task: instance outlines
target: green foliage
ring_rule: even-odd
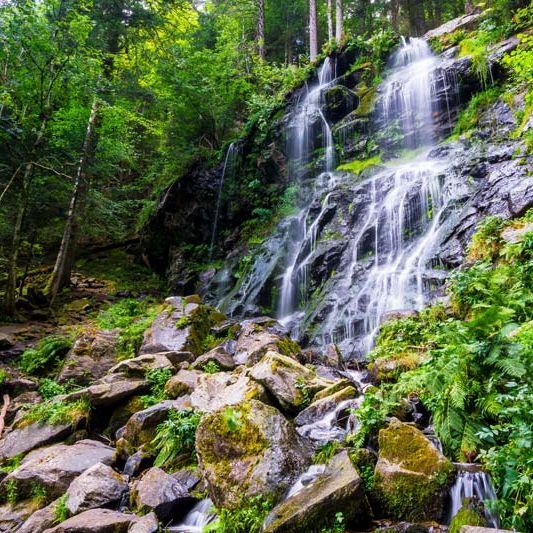
[[[54,510],[54,521],[53,519],[54,524],[58,524],[63,522],[69,518],[70,513],[66,505],[67,495],[66,493],[60,497]]]
[[[364,160],[357,160],[347,163],[341,165],[336,169],[339,171],[344,171],[359,175],[368,168],[375,166],[380,165],[382,161],[380,155]]]
[[[1,369],[0,370],[0,386],[6,381],[8,376],[5,370]]]
[[[522,530],[531,529],[532,508],[527,496],[531,491],[532,457],[530,453],[533,399],[528,371],[533,361],[533,293],[533,233],[526,233],[518,242],[506,243],[501,239],[501,233],[508,225],[519,229],[532,217],[530,212],[521,220],[506,223],[490,217],[480,227],[472,242],[483,251],[483,260],[455,273],[450,284],[454,314],[445,314],[443,309],[429,316],[422,314],[418,324],[401,319],[386,325],[371,357],[395,358],[405,342],[427,351],[427,358],[416,368],[398,376],[397,381],[367,391],[361,407],[355,412],[362,426],[353,443],[361,445],[385,423],[385,418],[394,414],[402,399],[415,391],[433,414],[433,424],[448,454],[460,460],[477,456],[484,460],[496,483],[499,499],[497,505],[506,525]]]
[[[313,464],[325,464],[329,462],[341,447],[341,443],[337,441],[329,441],[318,448],[313,455],[312,460]]]
[[[321,533],[345,533],[346,527],[344,516],[342,512],[337,512],[334,517],[333,524],[329,527],[321,529]]]
[[[9,458],[4,460],[0,469],[0,474],[8,474],[17,469],[20,465],[25,454],[19,454],[14,457]]]
[[[140,398],[143,405],[146,408],[161,402],[167,399],[167,394],[165,390],[165,385],[172,376],[171,369],[155,368],[147,371],[146,378],[150,388],[150,394],[142,396]]]
[[[533,35],[529,34],[519,34],[520,43],[519,47],[508,54],[502,59],[502,63],[509,68],[512,74],[514,81],[519,84],[530,84],[533,80]]]
[[[44,400],[48,400],[54,397],[59,395],[66,394],[67,390],[65,386],[60,384],[53,380],[48,378],[45,378],[40,381],[39,388],[39,393]]]
[[[40,340],[35,347],[27,350],[22,354],[19,365],[22,370],[27,373],[37,375],[52,373],[61,363],[65,356],[72,346],[72,339],[68,337],[57,335],[53,335]]]
[[[242,411],[239,411],[228,406],[223,413],[223,420],[226,427],[229,432],[234,433],[239,431],[244,426],[243,413]]]
[[[47,499],[47,493],[46,488],[38,484],[31,487],[30,498],[37,508],[42,508],[46,505]]]
[[[231,510],[222,508],[217,510],[218,517],[216,521],[204,528],[204,533],[260,533],[263,522],[273,506],[271,501],[260,496],[257,496],[243,500],[237,509]]]
[[[144,332],[148,329],[155,318],[160,311],[160,306],[151,304],[150,301],[125,298],[120,300],[99,313],[97,320],[98,327],[105,329],[119,329],[119,337],[117,347],[117,356],[120,360],[135,357],[142,343]]]
[[[305,379],[300,377],[296,382],[296,389],[300,392],[301,398],[301,406],[306,407],[311,404],[312,400],[313,394],[307,385]]]
[[[181,456],[185,456],[185,462],[189,463],[194,456],[195,437],[197,428],[201,418],[201,413],[191,409],[189,410],[178,411],[170,410],[166,421],[157,426],[156,435],[150,445],[156,456],[154,462],[155,466],[162,467],[172,467]]]
[[[7,481],[5,488],[6,497],[6,501],[12,505],[16,504],[18,500],[19,496],[19,492],[17,482],[15,479],[12,479]]]
[[[24,415],[22,423],[26,425],[34,423],[56,425],[69,423],[75,425],[82,419],[88,417],[90,412],[90,405],[87,399],[82,399],[70,402],[55,400],[51,400],[31,406],[28,412]]]
[[[466,108],[462,110],[459,116],[455,127],[454,134],[458,135],[469,132],[477,126],[479,120],[480,114],[496,101],[501,92],[501,90],[497,87],[492,87],[472,97],[469,102]]]
[[[221,371],[221,369],[218,363],[217,362],[212,360],[212,361],[207,362],[206,364],[202,366],[202,371],[209,374],[213,374],[217,373]]]
[[[494,261],[499,254],[502,243],[500,235],[504,225],[504,221],[498,217],[493,216],[489,216],[482,221],[478,226],[476,231],[469,246],[468,253],[468,259],[476,261]]]

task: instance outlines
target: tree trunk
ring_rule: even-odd
[[[73,194],[71,198],[67,220],[57,258],[47,289],[52,304],[60,290],[70,284],[70,278],[75,259],[76,248],[79,237],[81,219],[85,206],[88,191],[87,166],[94,134],[98,108],[98,103],[95,98],[92,105],[76,177]]]
[[[333,0],[328,0],[327,5],[327,13],[328,33],[328,37],[329,41],[332,41],[334,37],[333,11]]]
[[[336,0],[336,39],[338,44],[340,44],[343,38],[343,32],[344,34],[343,25],[343,7],[342,0]]]
[[[258,53],[261,59],[265,60],[265,0],[258,0],[258,10],[257,33],[257,41]]]
[[[317,7],[316,0],[310,0],[309,6],[310,14],[309,22],[310,44],[310,60],[312,61],[316,60],[318,53],[318,39],[317,16]]]
[[[33,170],[33,164],[27,163],[24,173],[23,191],[19,199],[18,210],[14,226],[11,253],[7,269],[8,273],[3,304],[3,311],[8,316],[14,316],[17,298],[17,273],[18,257],[20,249],[22,232],[22,228],[25,216],[27,203],[27,194],[26,185],[29,181]]]
[[[398,19],[399,15],[399,0],[391,0],[390,5],[390,10],[391,24],[394,30],[397,32],[399,31],[399,23]]]

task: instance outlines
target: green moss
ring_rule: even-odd
[[[495,102],[501,93],[501,89],[498,87],[493,87],[478,94],[471,98],[467,106],[459,115],[454,131],[454,135],[458,135],[470,132],[472,130],[477,127],[481,114],[491,105]]]
[[[475,526],[484,527],[487,525],[485,520],[479,513],[474,510],[467,507],[462,507],[452,520],[449,529],[449,533],[460,533],[462,526]]]
[[[189,314],[190,323],[189,338],[187,344],[186,349],[196,355],[201,355],[214,346],[220,340],[210,333],[211,328],[225,320],[225,316],[217,310],[207,305],[200,305]]]
[[[298,343],[294,341],[291,338],[287,337],[281,339],[277,344],[278,349],[281,354],[290,357],[298,357],[301,353],[301,349]]]
[[[54,510],[54,524],[58,524],[68,519],[70,515],[70,513],[66,505],[67,495],[68,494],[64,494],[64,495],[60,497]]]
[[[379,165],[381,164],[382,160],[380,155],[364,160],[355,160],[348,163],[343,164],[337,167],[337,171],[344,171],[359,175],[368,168]]]

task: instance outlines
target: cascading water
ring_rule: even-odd
[[[489,527],[495,528],[499,528],[499,518],[490,508],[490,502],[496,501],[496,494],[489,475],[474,465],[461,465],[457,465],[458,473],[456,480],[450,491],[450,507],[448,519],[450,523],[455,515],[456,515],[464,504],[471,505],[475,505],[480,501],[483,505],[482,511]]]
[[[215,213],[209,251],[209,258],[212,259],[218,230],[218,226],[220,215],[220,211],[222,203],[222,196],[226,179],[234,173],[239,153],[239,149],[237,143],[233,142],[230,145],[227,151],[219,184]]]
[[[179,525],[171,526],[166,529],[169,533],[202,533],[205,527],[215,520],[216,515],[213,511],[213,502],[208,498],[207,498],[198,502]]]
[[[386,143],[400,134],[401,146],[396,139],[395,150],[417,148],[417,152],[379,166],[363,180],[354,180],[353,175],[334,171],[335,155],[333,134],[325,115],[325,93],[336,84],[332,60],[326,59],[320,71],[317,83],[308,90],[292,115],[288,133],[291,176],[300,188],[299,213],[282,221],[273,236],[264,243],[248,271],[221,303],[222,310],[232,315],[256,314],[265,301],[265,294],[277,293],[277,317],[298,338],[312,311],[310,283],[317,261],[323,229],[334,215],[338,198],[350,195],[356,208],[349,224],[338,272],[330,273],[327,281],[324,310],[315,323],[310,341],[321,344],[334,342],[340,345],[345,357],[363,356],[371,349],[378,327],[390,311],[418,310],[424,306],[442,284],[446,274],[434,258],[434,252],[445,224],[453,212],[457,200],[469,192],[468,186],[443,172],[448,161],[431,157],[433,145],[443,127],[443,119],[436,125],[435,116],[444,117],[450,130],[452,123],[448,105],[451,98],[457,98],[457,85],[453,74],[446,68],[443,60],[433,55],[426,42],[420,39],[405,40],[391,59],[389,74],[380,88],[373,120]],[[311,172],[312,154],[318,150],[324,151],[324,162],[318,175]]]

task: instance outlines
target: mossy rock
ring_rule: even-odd
[[[468,506],[463,506],[459,511],[453,518],[450,525],[449,529],[449,533],[460,533],[463,526],[470,526],[483,527],[487,526],[487,522],[481,513],[474,509]]]
[[[294,481],[308,464],[310,453],[290,422],[285,419],[278,410],[257,400],[252,400],[233,407],[227,407],[203,416],[196,433],[196,449],[198,456],[200,469],[207,484],[210,496],[216,506],[232,509],[236,508],[244,497],[261,496],[277,500]]]
[[[425,435],[415,427],[393,419],[388,428],[382,429],[379,434],[379,456],[375,471],[372,497],[375,511],[379,514],[393,519],[410,521],[439,520],[442,516],[448,487],[455,471],[452,463],[438,451]]]

